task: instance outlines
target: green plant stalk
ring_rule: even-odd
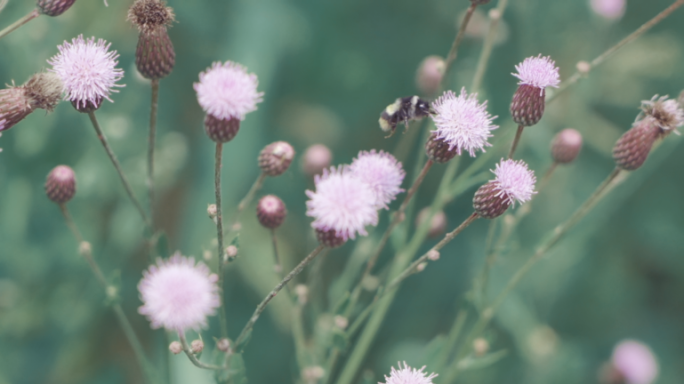
[[[453,62],[456,60],[457,56],[458,49],[460,45],[465,34],[465,31],[470,20],[474,12],[477,7],[477,3],[471,3],[471,6],[467,10],[458,32],[453,42],[445,62],[445,68],[442,83],[446,77]]]
[[[217,142],[215,153],[214,183],[216,207],[216,222],[218,253],[218,274],[219,278],[218,282],[220,297],[220,305],[219,309],[221,328],[221,333],[223,338],[228,338],[227,320],[227,316],[225,312],[225,304],[224,285],[226,262],[224,259],[225,251],[223,239],[223,232],[222,202],[221,183],[222,155],[223,143]]]
[[[490,10],[490,23],[488,32],[485,38],[482,51],[479,58],[475,74],[471,86],[471,93],[475,93],[479,92],[485,74],[488,66],[488,64],[497,34],[498,26],[507,6],[508,0],[500,0],[496,9],[496,15]]]
[[[158,105],[159,83],[159,79],[153,79],[151,82],[151,107],[149,128],[147,166],[147,182],[150,210],[150,217],[154,219],[154,159],[155,141]]]
[[[199,368],[209,370],[221,370],[228,369],[228,366],[221,366],[203,363],[195,356],[187,342],[184,332],[180,331],[179,330],[178,334],[180,342],[186,355],[192,363],[194,365]]]
[[[0,39],[1,39],[13,31],[17,29],[31,20],[39,16],[40,16],[40,12],[37,8],[34,9],[26,15],[16,21],[9,26],[0,31]],[[4,4],[0,9],[4,8]]]
[[[94,111],[89,111],[88,115],[98,137],[117,172],[125,189],[128,196],[135,206],[148,229],[152,229],[151,223],[142,206],[135,196],[116,156],[111,148],[107,139],[100,127]]]
[[[524,125],[518,125],[518,129],[517,129],[515,137],[508,155],[508,159],[512,159],[513,156],[516,150],[518,145],[524,129]]]
[[[448,334],[443,347],[438,356],[434,368],[434,372],[442,372],[448,361],[452,350],[451,346],[455,346],[468,318],[468,311],[465,309],[461,309],[458,313],[454,322]]]
[[[253,199],[256,193],[256,192],[260,190],[267,175],[262,172],[257,179],[243,199],[240,201],[234,214],[234,218],[229,229],[229,232],[237,231],[236,227],[239,223],[241,213],[250,203]]]
[[[591,61],[590,63],[589,71],[583,73],[578,71],[566,80],[561,83],[558,89],[549,96],[546,101],[548,102],[556,97],[563,92],[570,86],[576,83],[584,77],[587,77],[590,71],[604,62],[624,46],[632,42],[644,34],[653,27],[659,23],[684,4],[684,0],[677,0],[667,8],[616,44]]]

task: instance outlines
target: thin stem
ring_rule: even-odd
[[[587,77],[590,71],[604,62],[621,48],[637,39],[672,13],[681,6],[684,5],[684,0],[677,0],[667,8],[616,44],[591,61],[588,70],[584,72],[578,71],[566,80],[560,84],[559,88],[548,97],[547,102],[555,98],[567,89],[570,85],[574,84],[584,77]]]
[[[606,195],[612,183],[621,172],[620,168],[616,168],[595,191],[573,214],[569,219],[554,229],[549,239],[545,241],[517,272],[512,276],[505,287],[488,308],[483,311],[471,330],[466,340],[459,349],[452,369],[448,371],[443,380],[444,383],[452,383],[460,371],[458,363],[464,358],[472,342],[486,327],[507,296],[517,285],[531,268],[537,262],[578,222]]]
[[[451,47],[446,59],[445,64],[445,68],[442,83],[447,75],[452,64],[456,60],[457,56],[458,49],[460,45],[465,34],[466,28],[474,12],[477,7],[477,3],[471,3],[471,6],[467,10],[458,32]]]
[[[4,9],[8,2],[8,0],[0,0],[0,11],[1,13],[3,9]]]
[[[217,141],[216,145],[215,158],[215,182],[216,218],[217,239],[218,247],[218,270],[219,279],[218,283],[220,288],[220,301],[221,305],[219,309],[221,326],[222,337],[227,338],[228,336],[227,325],[227,317],[225,311],[224,282],[225,262],[224,258],[225,250],[223,240],[223,226],[221,200],[221,176],[223,143]]]
[[[223,370],[229,368],[226,366],[221,366],[206,364],[197,359],[187,342],[184,332],[179,331],[178,336],[179,334],[179,339],[183,348],[183,350],[189,359],[196,367],[209,370]]]
[[[279,254],[277,244],[277,239],[275,231],[276,230],[272,228],[270,231],[271,233],[271,238],[273,247],[275,263],[274,265],[274,269],[277,274],[281,279],[283,278],[282,271],[282,265]]]
[[[39,10],[36,8],[23,17],[19,19],[9,26],[0,31],[0,39],[4,37],[13,31],[25,24],[29,21],[39,16],[40,14]],[[4,8],[4,5],[1,7]]]
[[[324,248],[324,245],[319,245],[292,270],[261,302],[258,306],[248,322],[245,326],[236,340],[235,344],[237,354],[245,347],[246,338],[250,333],[254,325],[268,304],[286,284],[302,271]]]
[[[150,216],[154,218],[154,156],[155,142],[158,104],[159,84],[159,79],[153,79],[151,82],[151,107],[149,128],[148,147],[148,157],[147,182],[150,210]]]
[[[442,368],[446,366],[448,362],[452,350],[451,346],[455,346],[462,331],[468,316],[468,311],[465,309],[461,309],[458,313],[455,320],[453,325],[448,334],[442,350],[437,358],[435,369],[436,372],[442,371]]]
[[[147,227],[151,229],[151,223],[142,206],[135,196],[116,156],[110,146],[106,137],[102,131],[95,115],[94,111],[89,111],[88,115],[98,137],[117,172],[129,197],[135,206]]]
[[[485,38],[482,51],[479,58],[475,74],[473,77],[471,88],[471,93],[475,93],[478,92],[481,86],[484,75],[487,69],[489,60],[492,52],[497,35],[499,23],[505,11],[508,1],[509,0],[500,0],[496,9],[490,11],[489,15],[490,17],[490,22],[489,29]]]
[[[105,276],[93,257],[92,250],[89,243],[85,241],[82,235],[74,221],[66,205],[67,204],[59,204],[60,209],[66,223],[79,245],[79,252],[86,260],[101,286],[103,287],[107,296],[111,298],[111,292],[115,290],[107,281]],[[122,308],[119,303],[113,303],[112,307],[119,323],[125,335],[135,354],[138,361],[150,381],[155,381],[156,375],[152,366],[145,354],[144,349]]]
[[[232,226],[228,229],[235,232],[237,224],[239,224],[240,215],[241,213],[253,199],[257,191],[260,190],[267,175],[262,172],[257,179],[243,199],[240,201],[234,214],[234,218],[231,225]]]
[[[516,150],[522,134],[523,132],[524,127],[523,125],[519,125],[515,137],[508,155],[508,159],[512,158]]]

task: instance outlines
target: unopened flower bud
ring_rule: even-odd
[[[416,268],[417,272],[422,272],[427,266],[427,264],[428,263],[424,262],[417,265]]]
[[[292,146],[288,142],[280,141],[267,145],[261,152],[258,159],[259,166],[266,175],[273,177],[278,176],[285,172],[289,167],[295,155],[295,152]]]
[[[438,163],[445,163],[452,159],[457,155],[458,151],[458,147],[454,147],[450,150],[450,145],[442,139],[437,138],[436,134],[432,133],[428,139],[425,146],[426,152],[428,158]]]
[[[430,225],[428,235],[428,237],[436,237],[444,233],[447,225],[447,221],[446,214],[440,210],[433,215],[430,221]],[[422,225],[427,219],[430,212],[430,207],[426,207],[420,211],[416,219],[416,226]]]
[[[83,256],[89,256],[92,252],[92,247],[90,243],[86,241],[82,241],[79,245],[79,254]]]
[[[307,148],[302,158],[302,168],[305,174],[312,177],[313,176],[321,173],[330,166],[332,159],[332,153],[327,146],[320,144],[316,144]]]
[[[329,230],[327,231],[316,229],[316,235],[319,242],[323,245],[329,248],[336,248],[341,246],[347,241],[342,237],[337,235],[335,230]]]
[[[554,138],[551,145],[551,156],[555,163],[562,164],[566,164],[575,160],[581,150],[582,144],[582,136],[577,130],[569,128],[561,131]]]
[[[170,74],[175,64],[175,51],[166,29],[175,20],[173,10],[164,3],[156,0],[136,0],[129,10],[127,19],[135,25],[140,31],[136,54],[136,67],[143,77],[150,79],[160,79]]]
[[[422,94],[427,95],[433,95],[438,92],[444,73],[446,65],[444,59],[439,56],[427,56],[421,63],[416,74],[416,85]]]
[[[275,229],[281,225],[286,218],[287,212],[285,205],[281,199],[274,195],[267,195],[260,199],[257,205],[257,218],[261,225],[267,228]]]
[[[583,75],[587,75],[591,70],[591,68],[592,68],[590,63],[586,61],[580,61],[576,64],[576,68],[579,73]]]
[[[198,339],[191,341],[191,345],[190,347],[193,353],[196,354],[197,354],[203,351],[204,345],[203,341]]]
[[[302,378],[306,384],[313,383],[317,383],[325,375],[325,371],[322,367],[318,366],[311,366],[303,369],[302,374]]]
[[[473,349],[475,353],[475,355],[479,357],[483,356],[488,352],[489,348],[489,343],[483,338],[476,338],[473,342]]]
[[[440,252],[435,249],[431,249],[428,253],[427,257],[429,260],[434,261],[438,260],[440,257]]]
[[[348,319],[345,317],[340,315],[336,315],[334,318],[334,322],[337,327],[341,329],[346,329],[346,328],[348,325]]]
[[[56,16],[60,15],[70,8],[74,4],[75,0],[37,0],[37,7],[41,13],[50,16]]]
[[[303,284],[300,284],[296,285],[294,290],[296,295],[297,295],[298,302],[301,304],[306,304],[308,301],[309,290],[307,286]]]
[[[217,213],[217,208],[216,204],[209,204],[207,208],[207,213],[210,219],[211,218],[213,221],[216,217],[218,212]]]
[[[230,349],[230,341],[226,338],[222,338],[217,341],[217,349],[218,349],[223,352],[228,352]]]
[[[64,204],[73,198],[76,192],[76,181],[74,172],[69,166],[61,165],[56,167],[48,174],[45,186],[45,190],[48,198],[52,201],[58,204]]]
[[[234,245],[228,245],[230,246],[226,247],[225,254],[226,252],[227,257],[232,258],[236,257],[238,253],[238,248]]]
[[[204,121],[205,131],[211,140],[217,143],[223,143],[231,141],[235,137],[239,130],[240,126],[240,119],[233,117],[226,119],[221,119],[209,114],[207,114]]]
[[[483,218],[492,219],[502,215],[507,210],[510,205],[508,199],[501,195],[498,187],[495,182],[491,181],[477,189],[473,201],[474,208],[477,214]]]
[[[174,341],[169,344],[169,351],[174,354],[180,354],[183,350],[182,344],[181,343],[177,341]]]

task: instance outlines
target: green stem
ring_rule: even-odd
[[[148,153],[147,182],[150,210],[150,216],[154,218],[154,156],[155,142],[158,104],[159,80],[154,78],[151,82],[151,107],[149,128],[148,147]]]
[[[444,74],[442,80],[442,84],[446,78],[452,63],[456,60],[457,56],[458,49],[460,45],[465,34],[465,31],[470,20],[474,12],[477,7],[477,3],[471,3],[471,6],[467,10],[458,32],[451,47],[446,59],[445,63],[445,67]]]
[[[152,226],[150,221],[138,199],[136,198],[128,181],[116,156],[110,146],[106,137],[100,127],[96,117],[94,111],[89,111],[88,115],[98,137],[117,172],[125,189],[127,194],[135,206],[144,222],[147,227],[151,230]]]
[[[434,368],[435,372],[440,372],[447,365],[453,346],[455,346],[462,331],[468,316],[468,311],[464,309],[461,309],[456,317],[456,319],[449,332],[445,343],[437,358],[436,364]]]
[[[260,190],[267,175],[262,172],[257,179],[243,199],[240,201],[234,214],[234,218],[230,227],[228,231],[237,231],[237,227],[239,223],[241,213],[253,199],[257,191]]]
[[[4,37],[13,31],[25,24],[29,21],[41,15],[37,8],[32,10],[32,11],[9,26],[0,31],[0,39]],[[4,5],[1,7],[4,8]]]
[[[216,218],[217,241],[218,247],[218,272],[219,279],[218,283],[220,290],[220,302],[221,304],[219,309],[221,326],[222,338],[228,338],[227,321],[227,317],[225,311],[225,298],[224,289],[225,267],[226,262],[224,259],[225,251],[223,239],[223,225],[221,200],[222,196],[221,191],[221,179],[222,157],[223,143],[217,141],[215,153],[215,182]]]
[[[482,51],[479,58],[478,63],[471,87],[471,93],[477,93],[481,86],[484,75],[487,69],[489,60],[492,52],[497,35],[499,23],[505,11],[508,1],[509,0],[500,0],[496,9],[490,11],[489,15],[490,17],[490,23],[488,32],[485,38]]]
[[[510,150],[508,155],[508,159],[512,159],[513,156],[516,150],[522,134],[523,132],[524,127],[523,125],[519,125],[513,142]]]
[[[179,339],[183,348],[183,350],[189,359],[192,363],[194,365],[199,368],[210,370],[223,370],[229,368],[226,366],[220,366],[208,364],[203,363],[195,356],[187,342],[184,332],[179,331],[178,336],[179,334]]]

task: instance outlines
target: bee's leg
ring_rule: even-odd
[[[385,138],[389,138],[393,136],[395,134],[396,130],[396,126],[392,126],[392,127],[389,134],[386,136],[385,137]]]
[[[408,132],[409,128],[409,120],[407,117],[404,121],[405,129],[404,133]]]

